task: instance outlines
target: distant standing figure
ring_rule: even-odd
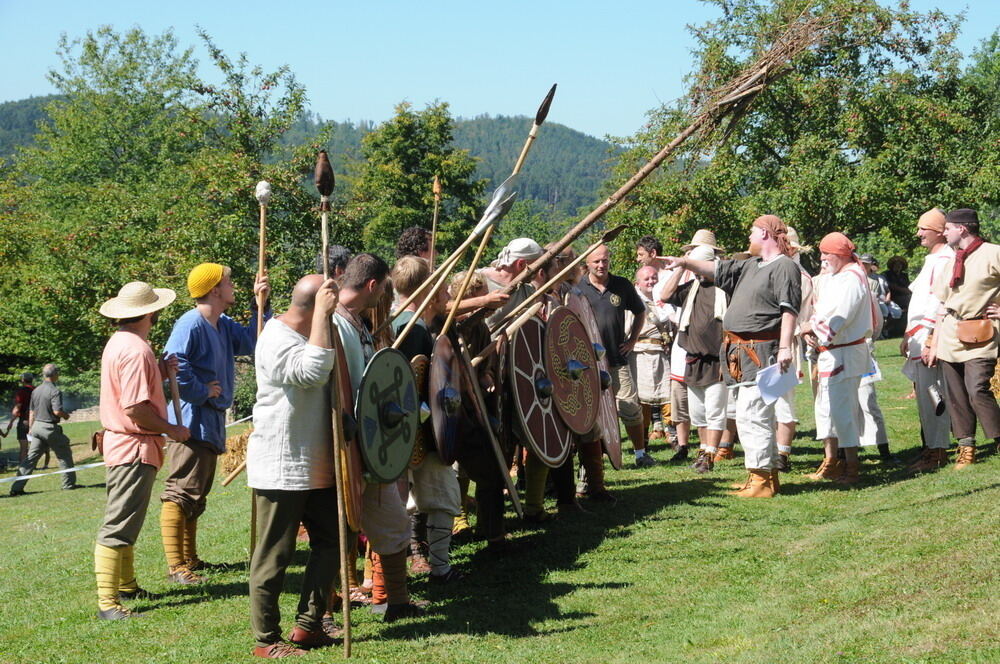
[[[17,439],[19,443],[19,463],[24,463],[28,454],[28,425],[31,395],[34,389],[34,377],[32,373],[26,372],[21,375],[21,385],[14,393],[14,406],[12,410],[12,417],[18,419],[17,428]]]
[[[48,447],[56,454],[61,470],[72,469],[74,465],[69,439],[63,432],[59,421],[69,419],[69,414],[63,409],[62,394],[56,384],[59,378],[59,368],[54,364],[45,364],[43,371],[44,383],[31,393],[29,417],[29,449],[26,459],[18,468],[18,475],[30,475],[34,470],[38,460]],[[62,474],[62,489],[77,489],[75,472]],[[24,487],[28,480],[20,480],[12,485],[10,496],[24,495]]]

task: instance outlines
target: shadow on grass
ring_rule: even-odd
[[[517,638],[535,636],[540,633],[533,625],[544,622],[561,621],[560,627],[546,626],[544,633],[565,632],[580,628],[593,613],[586,611],[561,612],[556,600],[579,590],[594,589],[604,592],[632,591],[628,564],[623,562],[617,578],[582,584],[572,584],[549,581],[550,574],[586,568],[586,556],[608,540],[622,540],[630,535],[635,524],[650,519],[667,506],[683,504],[717,493],[726,483],[720,478],[700,477],[680,481],[636,484],[631,478],[614,482],[612,488],[619,502],[613,506],[586,504],[591,513],[556,520],[543,529],[516,532],[510,537],[519,551],[513,555],[500,557],[487,552],[481,543],[467,545],[454,552],[453,559],[468,575],[462,582],[438,589],[422,579],[411,583],[412,588],[433,602],[426,619],[387,626],[380,630],[380,638],[408,639],[429,634],[495,634]]]

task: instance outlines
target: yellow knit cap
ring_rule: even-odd
[[[190,296],[194,298],[201,298],[210,292],[222,279],[225,269],[223,265],[212,263],[202,263],[195,267],[189,274],[187,283]]]

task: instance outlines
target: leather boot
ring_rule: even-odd
[[[974,445],[959,445],[955,463],[955,469],[958,470],[976,463],[976,449]]]
[[[835,458],[831,458],[825,457],[818,469],[814,472],[806,475],[807,478],[815,480],[834,480],[842,474],[842,460]]]
[[[915,473],[929,472],[943,467],[948,464],[948,454],[947,449],[941,448],[925,448],[922,453],[920,458],[908,468],[910,472]]]
[[[840,476],[835,479],[836,483],[844,485],[854,485],[860,483],[860,459],[842,461],[841,468],[842,468]]]
[[[750,476],[748,486],[738,491],[732,492],[731,495],[743,498],[773,498],[777,493],[773,480],[774,471],[763,469],[750,469]]]
[[[713,462],[718,463],[722,461],[733,459],[736,456],[732,447],[724,447],[720,446],[714,458]]]

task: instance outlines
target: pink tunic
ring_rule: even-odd
[[[149,403],[161,418],[166,419],[166,403],[162,385],[162,378],[157,361],[147,341],[132,332],[116,331],[105,346],[102,358],[100,417],[102,425],[106,430],[104,438],[104,458],[108,467],[133,463],[137,459],[142,463],[161,468],[163,461],[163,436],[144,430],[125,414],[125,409],[143,403]]]

